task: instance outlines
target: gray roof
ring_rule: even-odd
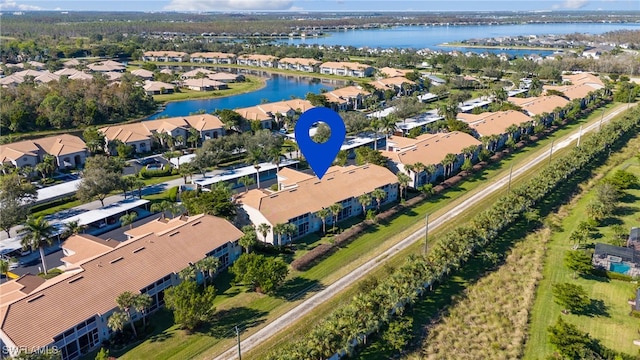
[[[632,242],[640,242],[640,227],[633,227],[630,232],[629,239]]]
[[[608,256],[615,256],[620,257],[622,261],[631,262],[640,266],[640,251],[637,251],[632,248],[621,247],[600,243],[595,244],[595,250],[594,255],[602,259],[606,258]]]

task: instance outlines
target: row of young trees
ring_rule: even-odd
[[[375,286],[354,296],[349,302],[332,313],[310,333],[295,343],[287,345],[271,354],[270,359],[326,358],[336,353],[351,353],[358,344],[366,343],[367,336],[383,328],[394,316],[402,314],[406,305],[414,303],[430,286],[442,281],[447,275],[459,268],[475,253],[484,247],[518,219],[527,215],[539,202],[547,200],[554,189],[578,172],[588,168],[605,156],[617,142],[638,131],[640,123],[640,110],[636,108],[606,126],[599,132],[587,138],[577,147],[561,158],[557,159],[535,176],[496,201],[490,208],[476,215],[468,224],[460,225],[442,237],[427,256],[412,255],[404,264]]]

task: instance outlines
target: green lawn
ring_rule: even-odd
[[[626,282],[592,277],[572,279],[573,273],[563,265],[563,258],[566,251],[570,250],[573,244],[568,239],[569,235],[585,217],[585,209],[595,192],[591,190],[569,207],[567,216],[562,222],[562,231],[555,231],[549,244],[543,279],[539,285],[536,300],[531,315],[529,340],[526,347],[525,359],[544,359],[555,350],[548,342],[547,328],[555,322],[558,316],[563,316],[563,318],[602,342],[602,344],[612,349],[630,354],[638,354],[638,347],[632,344],[634,339],[639,339],[640,323],[637,319],[629,316],[629,306],[626,301],[633,296],[636,285]],[[552,283],[570,282],[582,285],[594,300],[602,300],[607,308],[607,315],[595,316],[560,315],[561,307],[554,302],[551,290]],[[635,199],[640,198],[640,189],[627,190],[630,195],[625,198],[627,202],[621,202],[620,207],[623,211],[616,217],[617,221],[611,219],[608,223],[620,223],[628,229],[632,226],[637,226],[640,220],[640,207],[634,204]],[[640,161],[635,156],[615,167],[614,170],[625,168],[640,177]],[[605,242],[611,235],[611,229],[605,225],[598,228],[594,242]],[[630,150],[617,155],[618,158],[637,154],[640,147],[640,140],[636,138]]]
[[[170,94],[156,95],[153,96],[155,100],[162,103],[166,103],[172,101],[177,101],[204,98],[214,98],[231,96],[249,92],[255,91],[265,86],[266,80],[255,76],[245,75],[246,81],[237,83],[229,83],[229,89],[213,91],[198,91],[187,89],[180,89],[180,92]]]
[[[230,285],[227,276],[222,276],[215,282],[219,295],[216,301],[219,309],[242,315],[237,318],[239,325],[248,324],[242,336],[245,337],[255,332],[263,325],[297,305],[310,293],[307,289],[318,286],[326,286],[388,248],[423,225],[426,212],[435,216],[445,212],[456,203],[462,201],[472,195],[472,191],[482,191],[490,179],[508,173],[511,164],[517,165],[536,155],[537,150],[547,151],[551,140],[565,135],[586,121],[583,120],[556,132],[553,136],[526,147],[517,153],[510,155],[501,163],[492,165],[434,200],[425,202],[392,219],[389,223],[377,226],[376,231],[370,231],[325,259],[312,268],[304,272],[292,272],[284,289],[275,297],[245,292],[244,288]],[[147,340],[124,355],[122,359],[137,359],[156,352],[156,347],[184,349],[176,353],[183,358],[188,358],[196,354],[203,358],[218,354],[233,344],[235,335],[231,333],[222,336],[218,333],[203,331],[192,337],[187,348],[179,336],[170,337],[160,344],[152,339]],[[255,357],[263,356],[272,346],[277,346],[283,341],[303,333],[319,319],[349,295],[342,295],[336,297],[320,309],[294,325],[287,332],[263,345],[257,350],[261,353]],[[418,244],[391,260],[391,264],[399,264],[408,253],[421,251],[422,246]],[[599,119],[600,113],[590,116],[589,120]],[[166,332],[181,332],[171,326]],[[259,321],[252,321],[258,313]],[[468,209],[469,214],[478,208]],[[159,354],[157,358],[166,358]],[[288,300],[295,296],[295,300]],[[445,231],[446,227],[439,230]]]

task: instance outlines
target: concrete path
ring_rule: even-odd
[[[297,321],[320,305],[348,287],[374,269],[384,264],[386,259],[391,257],[416,242],[424,240],[426,227],[423,227],[401,241],[393,247],[382,253],[325,288],[247,338],[241,341],[242,352],[246,352],[258,346],[264,341],[278,333]],[[445,214],[429,221],[429,231],[435,230],[447,222],[452,220],[469,207],[481,201],[486,197],[507,185],[509,180],[509,174],[495,180],[492,184],[471,196]],[[553,144],[553,148],[549,147],[550,151],[543,153],[512,171],[512,178],[517,178],[527,171],[527,169],[549,159],[550,154],[568,146],[580,136],[581,131],[577,130]],[[216,360],[237,359],[237,347],[235,345],[214,359]],[[621,112],[626,110],[627,106],[620,106],[612,112],[602,118],[602,123],[606,123]],[[600,120],[582,128],[582,134],[598,129],[600,125]]]

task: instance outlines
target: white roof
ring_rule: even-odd
[[[459,107],[462,113],[463,112],[467,112],[471,111],[475,108],[484,106],[488,105],[492,103],[492,101],[488,100],[483,100],[480,98],[476,98],[465,102],[460,106]]]
[[[428,124],[443,119],[443,117],[438,114],[436,110],[431,110],[413,117],[412,118],[408,118],[402,121],[396,123],[396,127],[401,130],[406,131],[410,130],[414,128]]]
[[[378,118],[385,117],[396,111],[396,107],[392,106],[379,111],[373,112],[367,115],[368,118]]]
[[[206,177],[201,179],[193,180],[192,183],[205,187],[219,182],[237,179],[247,175],[256,175],[256,170],[253,165],[226,171],[220,174],[210,177]],[[259,172],[263,172],[276,169],[276,164],[269,162],[264,162],[259,164],[260,167]],[[279,164],[280,168],[299,163],[299,161],[290,159],[286,159]]]
[[[345,151],[359,147],[363,145],[369,144],[374,142],[376,138],[376,134],[372,133],[361,133],[356,136],[346,136],[340,149]],[[295,134],[291,133],[292,134],[286,134],[286,137],[296,142]],[[310,136],[314,136],[316,128],[310,128]],[[385,137],[382,133],[377,133],[377,139],[381,139]]]
[[[81,179],[78,179],[47,187],[42,188],[37,191],[37,203],[45,202],[52,199],[63,196],[72,194],[76,192]]]
[[[91,210],[62,220],[60,222],[67,223],[77,220],[79,225],[87,225],[109,217],[135,208],[146,204],[150,202],[149,200],[139,199],[129,199],[114,203],[95,210]]]
[[[170,159],[169,161],[173,166],[177,167],[181,164],[183,164],[191,162],[196,156],[196,154],[187,154],[176,158],[176,157]]]

